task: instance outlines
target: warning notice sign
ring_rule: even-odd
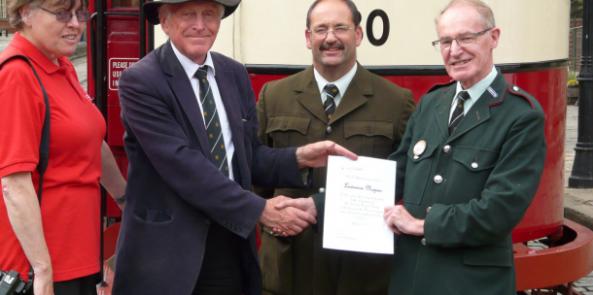
[[[118,83],[120,78],[123,71],[138,61],[138,58],[110,58],[108,62],[109,71],[108,72],[108,84],[110,90],[118,90]]]

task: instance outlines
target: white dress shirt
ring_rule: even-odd
[[[226,149],[229,172],[229,178],[234,179],[232,167],[232,162],[234,154],[234,146],[230,126],[226,112],[215,78],[216,70],[214,66],[210,52],[208,52],[204,64],[201,65],[194,62],[180,52],[172,42],[171,44],[172,48],[177,58],[181,64],[189,80],[200,109],[200,114],[204,113],[199,98],[199,84],[198,80],[194,75],[200,66],[208,65],[207,77],[215,102],[219,119],[221,124],[222,134]],[[205,120],[202,115],[203,122]]]

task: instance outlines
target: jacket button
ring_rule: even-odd
[[[439,184],[441,184],[443,181],[444,180],[442,176],[437,174],[437,176],[436,174],[433,178],[434,183]]]
[[[420,242],[422,246],[426,246],[426,239],[424,238],[422,238]]]
[[[325,188],[324,187],[320,187],[318,191],[320,193],[324,193],[325,192]]]
[[[426,213],[428,213],[431,209],[433,207],[429,206],[426,208]]]
[[[443,152],[447,154],[451,151],[451,146],[449,145],[445,145],[443,148]]]
[[[328,134],[332,132],[332,127],[328,125],[326,128],[326,133],[328,133]]]
[[[477,162],[473,162],[469,165],[474,169],[477,169],[479,166]]]

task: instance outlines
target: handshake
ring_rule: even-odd
[[[277,196],[267,201],[263,212],[260,221],[263,226],[265,231],[272,235],[285,237],[299,234],[310,225],[317,223],[317,211],[312,197],[294,199],[283,196]]]
[[[265,230],[272,235],[285,237],[299,234],[310,225],[316,223],[317,219],[317,213],[315,205],[311,197],[305,198],[292,199],[285,196],[278,196],[267,201],[259,222],[263,224]],[[296,157],[297,163],[300,168],[308,167],[313,168],[323,167],[327,165],[327,159],[329,155],[340,155],[356,161],[357,155],[343,147],[331,141],[321,141],[314,143],[305,145],[296,149]]]

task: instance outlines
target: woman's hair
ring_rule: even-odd
[[[27,5],[31,5],[33,7],[37,7],[46,4],[52,7],[62,7],[65,9],[69,10],[76,4],[76,0],[8,0],[8,12],[9,24],[17,30],[22,30],[24,22],[20,13],[21,8]],[[81,1],[83,3],[85,2]]]

